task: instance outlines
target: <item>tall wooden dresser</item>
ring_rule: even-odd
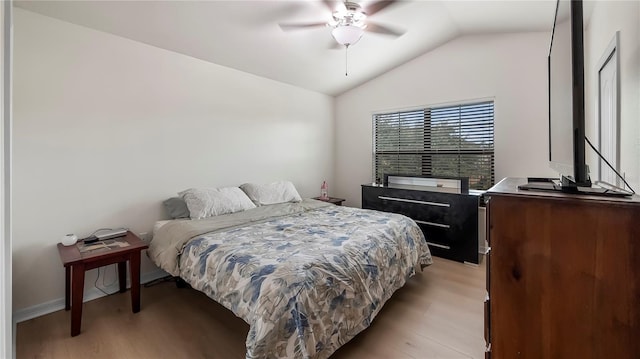
[[[518,190],[517,185],[526,183],[526,179],[506,178],[487,192],[489,250],[486,259],[488,293],[485,304],[485,336],[487,343],[486,358],[501,359],[578,358],[582,359],[611,358],[640,358],[640,200],[637,196],[627,199],[572,195],[552,192]]]

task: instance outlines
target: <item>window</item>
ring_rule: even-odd
[[[494,105],[492,101],[479,103],[429,108],[373,115],[374,129],[374,175],[379,184],[385,174],[418,175],[437,177],[469,177],[469,186],[473,189],[486,189],[494,185]]]

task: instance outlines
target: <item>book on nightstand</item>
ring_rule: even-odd
[[[127,247],[130,245],[124,238],[117,238],[115,239],[103,240],[91,243],[77,242],[78,250],[82,253],[86,253],[90,252],[92,253]]]

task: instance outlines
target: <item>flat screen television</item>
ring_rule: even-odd
[[[545,179],[530,179],[526,185],[519,186],[520,189],[533,190],[547,190],[596,195],[617,196],[628,196],[633,193],[615,188],[592,186],[586,161],[585,112],[583,22],[583,0],[557,0],[554,24],[548,58],[549,132],[549,166],[560,174],[561,181]]]
[[[584,73],[583,18],[582,0],[558,0],[548,59],[549,103],[549,166],[561,174],[562,186],[566,189],[578,187],[592,187],[585,158],[585,114]]]

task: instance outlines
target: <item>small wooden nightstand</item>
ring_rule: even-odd
[[[116,263],[118,264],[118,273],[119,285],[121,293],[126,291],[126,262],[129,261],[130,272],[132,312],[136,313],[140,311],[140,269],[141,251],[149,246],[133,233],[129,231],[124,237],[114,238],[119,242],[129,244],[124,247],[112,246],[114,247],[84,252],[79,251],[84,242],[79,242],[70,246],[65,246],[60,243],[57,245],[60,257],[65,269],[65,310],[71,309],[71,336],[80,335],[85,271]],[[104,243],[112,240],[105,240]]]
[[[336,205],[341,206],[345,199],[340,198],[330,197],[327,199],[323,199],[319,197],[314,197],[313,199],[319,200],[331,203]]]

